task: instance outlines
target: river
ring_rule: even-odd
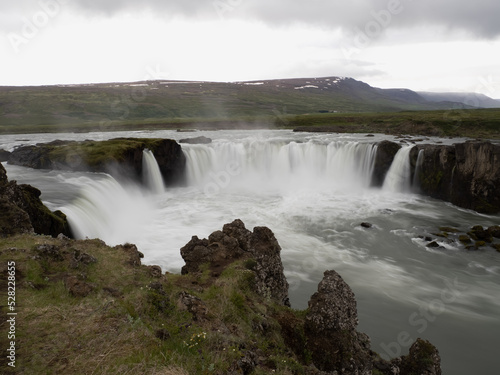
[[[180,133],[174,131],[17,135],[1,136],[0,147],[11,151],[15,146],[61,139],[76,140],[127,137],[170,138],[176,140],[202,135],[214,139],[209,145],[182,145],[187,161],[188,186],[162,189],[152,158],[147,157],[148,188],[121,184],[106,174],[36,170],[5,164],[9,179],[34,185],[42,191],[42,200],[51,210],[60,209],[67,214],[73,229],[80,238],[100,238],[112,245],[128,242],[136,244],[145,255],[144,263],[160,265],[164,271],[179,273],[183,263],[179,250],[194,234],[202,238],[239,217],[250,230],[255,226],[267,226],[274,232],[281,246],[285,273],[290,284],[290,300],[294,308],[305,309],[325,270],[334,269],[346,280],[356,294],[360,324],[358,329],[370,335],[373,349],[386,358],[406,354],[412,342],[418,337],[430,340],[441,351],[443,375],[497,374],[500,325],[500,254],[491,248],[468,251],[457,241],[436,238],[443,248],[428,248],[424,237],[437,232],[439,226],[452,226],[465,231],[473,225],[500,225],[500,216],[483,215],[417,194],[412,188],[406,158],[413,143],[407,143],[397,156],[382,188],[371,188],[370,182],[377,142],[384,139],[394,140],[393,136],[367,135],[295,133],[288,131],[251,131],[235,130]],[[442,142],[450,144],[464,140],[431,138],[424,143]],[[372,228],[362,228],[361,222],[373,224]]]

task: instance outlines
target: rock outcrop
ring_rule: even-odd
[[[181,255],[186,263],[182,270],[183,274],[200,272],[202,266],[208,264],[212,276],[216,277],[230,264],[237,260],[247,260],[247,268],[255,273],[255,291],[262,296],[269,297],[282,305],[289,305],[288,296],[288,283],[283,272],[283,267],[280,255],[281,249],[272,231],[265,227],[255,227],[253,232],[246,229],[244,223],[240,220],[236,220],[223,226],[223,230],[212,233],[208,239],[200,239],[196,236],[192,237],[191,241],[181,248]]]
[[[374,167],[372,177],[372,186],[381,187],[394,159],[395,156],[401,147],[401,145],[390,141],[385,140],[377,143],[377,150],[374,163]]]
[[[184,177],[186,159],[179,144],[173,140],[161,139],[120,138],[104,141],[85,141],[81,142],[69,141],[54,141],[49,143],[18,147],[11,153],[8,163],[38,169],[49,169],[79,171],[104,172],[119,178],[128,177],[138,181],[142,181],[142,170],[143,150],[147,148],[152,151],[157,161],[165,183],[171,185],[181,182]]]
[[[309,307],[305,322],[305,333],[307,341],[307,346],[312,355],[312,361],[319,370],[329,372],[338,371],[343,374],[372,374],[372,363],[370,349],[370,341],[367,335],[355,331],[358,323],[355,295],[351,289],[344,281],[339,274],[334,271],[326,271],[323,279],[318,286],[318,291],[310,298]]]
[[[445,200],[461,207],[474,210],[483,213],[494,214],[500,212],[500,170],[500,146],[489,142],[471,141],[465,143],[455,144],[450,146],[442,145],[418,145],[411,150],[410,157],[413,165],[415,165],[419,152],[423,149],[423,155],[417,168],[417,174],[418,186],[421,192],[434,198]]]
[[[61,233],[70,237],[71,232],[65,215],[60,211],[51,212],[40,200],[41,191],[29,185],[19,185],[14,181],[8,181],[7,175],[4,167],[0,163],[0,236],[5,236],[22,233],[34,232],[40,234],[49,235],[55,237]]]

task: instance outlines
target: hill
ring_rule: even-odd
[[[132,83],[121,83],[27,87],[0,87],[0,132],[22,132],[26,129],[37,127],[37,131],[64,131],[68,128],[89,126],[104,130],[117,125],[141,125],[155,123],[175,123],[218,122],[237,119],[247,123],[269,123],[269,119],[290,115],[322,113],[341,113],[386,112],[406,110],[440,110],[472,108],[464,104],[430,100],[415,92],[404,89],[379,89],[351,78],[337,77],[288,79],[232,83],[181,81],[147,81]]]

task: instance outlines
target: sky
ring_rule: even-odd
[[[305,78],[335,76],[351,77],[381,88],[407,88],[417,91],[465,92],[484,94],[500,100],[500,2],[496,0],[330,0],[133,0],[1,0],[0,9],[0,85],[31,85],[127,82],[146,80],[246,81],[285,78]]]

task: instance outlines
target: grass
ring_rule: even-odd
[[[278,306],[252,292],[252,272],[240,263],[233,263],[216,280],[204,275],[185,275],[167,274],[155,279],[149,267],[131,265],[129,252],[122,247],[109,248],[100,240],[73,241],[33,235],[21,235],[0,240],[0,261],[2,300],[6,300],[6,266],[8,261],[16,261],[16,374],[224,374],[238,369],[238,362],[256,355],[259,365],[254,373],[301,374],[305,365],[285,344],[280,325],[275,317],[278,312],[300,316],[301,312]],[[200,299],[207,312],[202,319],[179,302],[182,291]],[[87,296],[74,297],[68,288],[67,279],[73,276],[94,288]],[[71,261],[76,251],[94,256],[98,262],[86,264]],[[36,251],[37,245],[54,245],[62,258],[52,257]],[[0,347],[8,347],[5,321],[1,326]],[[1,358],[0,367],[9,374],[6,359]],[[2,308],[3,316],[7,312],[5,303]]]

